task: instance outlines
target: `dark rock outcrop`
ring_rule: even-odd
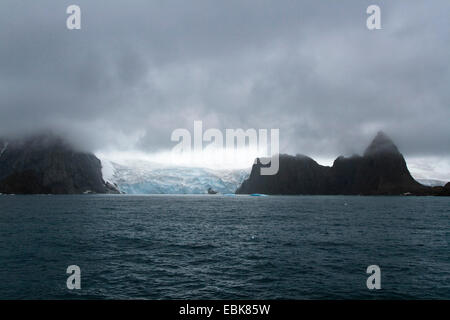
[[[442,196],[450,196],[450,183],[447,183],[444,187],[438,186],[432,187],[433,192],[433,195]]]
[[[424,186],[414,180],[409,171],[403,156],[393,142],[384,133],[379,132],[375,138],[365,151],[363,156],[355,155],[349,158],[340,157],[335,160],[332,167],[322,166],[309,157],[297,155],[297,156],[280,155],[279,171],[276,175],[270,176],[259,175],[262,165],[259,160],[254,164],[249,178],[243,182],[236,192],[240,194],[250,194],[254,193],[277,194],[344,195],[400,195],[404,194],[425,195],[444,195],[450,191],[450,187],[433,188]]]
[[[255,193],[268,194],[284,194],[288,195],[303,194],[325,194],[327,187],[327,178],[329,175],[330,168],[322,166],[309,157],[301,155],[294,156],[286,155],[280,155],[279,164],[279,172],[275,175],[260,175],[260,168],[264,166],[258,158],[257,163],[253,165],[249,178],[243,182],[236,192],[242,194],[251,194]]]
[[[100,160],[92,154],[76,150],[60,138],[50,134],[44,134],[31,137],[9,141],[0,141],[0,193],[13,194],[71,194],[94,193],[118,193],[117,188],[103,181]]]
[[[210,187],[209,187],[207,191],[208,194],[217,194],[218,192],[214,190]]]

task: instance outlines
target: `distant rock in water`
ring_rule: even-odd
[[[295,195],[296,194],[323,195],[400,195],[404,194],[421,195],[450,195],[450,185],[448,184],[444,187],[427,187],[414,180],[408,169],[404,158],[390,138],[380,131],[365,151],[363,156],[356,155],[346,158],[341,156],[335,160],[332,167],[322,166],[309,157],[299,155],[295,156],[280,155],[279,171],[276,175],[268,176],[260,175],[260,168],[263,166],[257,158],[257,164],[254,164],[250,175],[237,190],[237,194],[250,194],[254,193]]]
[[[217,194],[218,192],[214,190],[210,187],[209,189],[208,187],[207,193],[210,194]]]
[[[50,134],[44,134],[10,141],[0,140],[0,193],[13,194],[72,194],[95,193],[118,193],[117,189],[112,185],[103,181],[100,160],[92,154],[76,150],[60,138]]]

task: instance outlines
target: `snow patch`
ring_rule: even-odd
[[[5,143],[4,144],[4,145],[0,152],[0,158],[2,156],[7,149],[8,145],[8,142],[7,142]]]
[[[113,183],[115,172],[114,166],[111,161],[110,161],[106,159],[101,159],[102,172],[103,180],[112,184],[114,184]]]

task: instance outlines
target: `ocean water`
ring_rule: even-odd
[[[326,299],[450,299],[450,198],[419,197],[293,196],[250,197],[246,196],[162,196],[87,195],[83,196],[0,196],[0,299]],[[66,286],[66,267],[77,264],[81,269],[81,290],[68,290]],[[381,268],[381,290],[368,290],[366,268],[375,264]]]

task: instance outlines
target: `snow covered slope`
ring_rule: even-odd
[[[433,187],[436,186],[443,186],[448,182],[444,181],[435,179],[416,179],[418,182],[424,185]]]
[[[169,167],[145,161],[129,161],[120,164],[102,159],[103,175],[104,180],[115,184],[119,187],[120,191],[129,194],[201,194],[206,193],[209,187],[221,193],[234,193],[237,188],[248,175],[251,170],[213,170],[202,168],[178,167]]]

